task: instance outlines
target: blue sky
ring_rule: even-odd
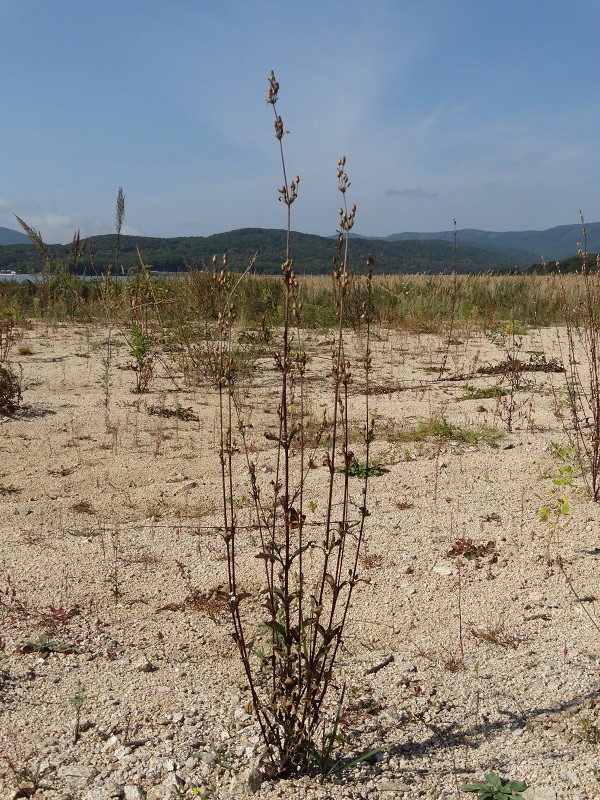
[[[78,226],[84,235],[113,231],[115,193],[122,184],[126,199],[126,231],[142,235],[171,236],[203,235],[243,227],[284,227],[284,208],[276,201],[280,175],[270,107],[265,104],[267,74],[273,68],[281,85],[278,109],[290,134],[284,138],[289,172],[301,176],[300,194],[293,208],[293,229],[325,235],[335,232],[339,199],[334,172],[338,156],[347,155],[351,198],[358,206],[355,231],[367,235],[450,229],[454,216],[460,227],[506,230],[540,229],[578,221],[579,207],[590,221],[600,220],[600,69],[597,58],[600,24],[599,0],[347,0],[212,0],[0,0],[2,93],[0,128],[0,225],[15,228],[14,212],[41,230],[47,241],[66,241]]]

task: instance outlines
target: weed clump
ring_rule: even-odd
[[[392,428],[381,429],[381,435],[390,443],[419,443],[429,440],[452,441],[473,445],[481,441],[495,448],[504,436],[503,432],[487,427],[459,427],[442,416],[433,416],[427,419],[422,420],[412,427],[396,429]]]
[[[21,382],[19,377],[12,369],[9,365],[0,364],[0,413],[7,415],[14,413],[20,406],[22,396],[21,389]]]
[[[14,413],[21,404],[21,383],[20,376],[16,374],[9,362],[9,355],[15,341],[15,335],[13,322],[11,318],[0,319],[0,413],[7,415]]]

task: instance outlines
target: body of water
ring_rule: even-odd
[[[43,279],[41,275],[17,274],[8,274],[0,273],[0,280],[6,280],[11,281],[22,282],[28,280],[35,282],[39,282]]]
[[[28,281],[35,283],[39,283],[43,280],[43,276],[40,274],[12,274],[0,273],[0,280],[7,281],[23,282]],[[151,277],[171,277],[182,273],[162,272],[160,273],[151,273]],[[133,277],[128,275],[111,275],[111,280],[124,280]],[[78,276],[86,280],[103,279],[105,276],[98,276],[87,275],[83,276]]]

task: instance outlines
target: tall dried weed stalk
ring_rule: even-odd
[[[592,498],[597,502],[600,498],[600,255],[592,266],[588,263],[587,236],[584,216],[580,210],[582,241],[579,247],[581,262],[579,290],[575,303],[568,295],[563,280],[562,287],[563,308],[566,328],[567,354],[565,365],[567,372],[567,390],[568,404],[571,415],[571,423],[567,430],[571,445],[574,449],[587,487]]]
[[[359,580],[358,564],[365,533],[369,453],[373,431],[368,406],[370,365],[371,283],[370,269],[363,291],[361,353],[365,407],[361,457],[366,463],[365,477],[357,490],[347,472],[354,455],[349,446],[349,392],[353,380],[343,320],[351,283],[348,267],[349,236],[357,207],[347,205],[346,194],[350,185],[343,157],[337,167],[338,188],[343,199],[339,214],[338,249],[332,272],[337,322],[332,338],[329,409],[318,426],[317,437],[309,436],[310,415],[306,383],[307,358],[302,335],[302,308],[290,245],[291,209],[298,195],[299,177],[288,180],[283,147],[284,125],[277,111],[279,86],[272,72],[269,78],[267,102],[272,108],[283,176],[278,198],[286,207],[287,229],[285,256],[281,269],[284,295],[281,326],[274,331],[264,328],[264,336],[279,377],[278,431],[264,434],[273,444],[274,466],[270,476],[259,470],[247,436],[247,410],[237,389],[235,291],[240,279],[227,271],[226,261],[213,277],[221,297],[213,371],[219,397],[221,478],[223,533],[227,552],[228,590],[224,595],[232,617],[234,633],[265,747],[259,770],[267,776],[281,776],[323,765],[323,741],[327,755],[333,749],[323,724],[332,686],[340,687],[335,676],[336,659],[343,640],[352,594]],[[322,518],[309,526],[304,513],[310,501],[308,485],[316,485],[311,472],[324,466],[326,487]],[[262,590],[253,592],[242,554],[249,527],[261,546],[254,562],[262,574]],[[250,526],[238,523],[239,500],[246,492],[251,497]]]

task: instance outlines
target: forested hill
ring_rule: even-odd
[[[278,274],[285,251],[285,231],[276,229],[246,228],[204,237],[162,238],[122,236],[120,262],[125,271],[138,264],[135,248],[137,244],[147,265],[158,271],[182,271],[189,264],[210,265],[213,255],[228,254],[230,268],[240,270],[245,268],[254,254],[259,253],[253,270],[258,273]],[[381,273],[452,272],[453,256],[451,243],[444,241],[391,241],[375,239],[353,238],[350,247],[351,266],[356,269],[362,267],[369,253],[375,258],[374,272]],[[300,274],[328,273],[335,253],[335,239],[292,231],[291,245],[296,271]],[[480,272],[515,267],[515,261],[505,254],[492,253],[465,243],[456,252],[456,269],[462,273]],[[7,245],[0,248],[0,269],[31,273],[40,271],[40,259],[33,245]],[[87,241],[93,249],[98,270],[103,270],[110,264],[115,265],[115,247],[116,235],[91,236]],[[47,245],[56,261],[68,259],[69,245]],[[88,251],[79,271],[92,272]],[[519,265],[529,267],[529,262]]]
[[[29,241],[28,237],[22,233],[6,227],[0,227],[0,245],[8,245],[26,243]]]

